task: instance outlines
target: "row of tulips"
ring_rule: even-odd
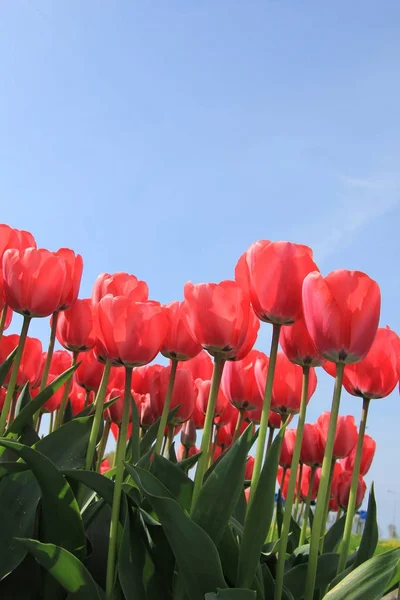
[[[164,582],[164,597],[210,598],[234,587],[243,591],[243,598],[263,597],[288,598],[286,575],[290,561],[294,522],[302,503],[303,526],[298,541],[303,545],[307,538],[311,502],[318,496],[307,551],[307,565],[298,597],[313,600],[317,588],[322,596],[334,579],[333,575],[321,586],[318,570],[328,511],[336,505],[347,512],[339,522],[344,534],[334,573],[339,579],[348,574],[350,538],[355,511],[366,491],[363,476],[370,466],[375,448],[365,430],[370,399],[387,397],[399,382],[400,340],[390,328],[379,328],[380,286],[363,272],[338,270],[323,278],[308,247],[286,242],[256,241],[238,260],[233,281],[184,285],[184,301],[164,305],[149,299],[148,284],[127,273],[99,274],[90,299],[78,299],[83,266],[82,258],[67,248],[54,252],[37,248],[33,235],[2,225],[0,229],[0,362],[13,365],[4,374],[0,396],[0,430],[5,448],[30,406],[20,409],[27,392],[35,409],[31,425],[39,431],[42,412],[51,412],[49,439],[63,434],[73,421],[90,423],[84,462],[85,470],[102,472],[112,484],[105,585],[106,599],[134,594],[121,571],[124,558],[123,544],[145,528],[151,561],[157,544],[148,527],[160,523],[176,561],[174,581]],[[198,535],[212,555],[221,553],[221,537],[231,530],[230,560],[239,551],[234,575],[220,554],[224,572],[212,575],[215,565],[201,566],[196,586],[176,537],[182,526],[200,526],[201,534],[194,528],[192,543]],[[335,379],[331,412],[322,414],[315,425],[306,423],[307,405],[317,388],[316,368],[321,367]],[[270,509],[263,515],[263,505],[271,495],[277,477],[286,504],[276,508],[279,540],[273,551],[276,562],[271,571],[264,559],[267,537],[271,540],[275,532]],[[190,503],[183,503],[179,486],[172,485],[164,455],[180,462],[184,472],[196,464],[194,483],[185,475],[185,485],[190,486]],[[358,433],[353,416],[339,417],[341,387],[363,400]],[[51,317],[49,347],[44,354],[40,340],[28,336],[31,319]],[[73,495],[82,520],[99,499],[85,502],[85,491],[96,479],[81,479]],[[269,356],[254,348],[261,321],[273,326]],[[4,335],[14,311],[24,316],[20,336]],[[209,489],[228,494],[226,506],[210,512]],[[113,466],[102,460],[111,429],[117,440]],[[239,531],[235,525],[240,498],[247,498]],[[159,352],[170,361],[168,366],[152,364]],[[259,549],[254,539],[254,522],[261,522]],[[139,448],[152,439],[146,461]],[[293,415],[298,415],[297,429],[286,429]],[[175,456],[173,439],[179,432],[181,443]],[[43,563],[42,547],[31,552]],[[127,498],[134,498],[127,522]],[[179,524],[175,523],[177,507],[183,510]],[[138,598],[154,597],[146,588]],[[254,458],[248,454],[253,443],[257,443]],[[326,597],[337,598],[334,585]],[[65,350],[54,350],[56,338]],[[61,577],[57,580],[69,591],[68,583]],[[218,534],[215,519],[223,521]],[[235,470],[229,471],[232,461],[238,461]],[[253,564],[248,557],[256,552]]]

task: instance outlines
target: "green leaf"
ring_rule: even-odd
[[[324,552],[330,553],[331,552],[335,552],[336,549],[343,537],[345,523],[346,519],[345,513],[341,518],[332,525],[326,534],[324,540],[324,547],[323,545]]]
[[[192,514],[192,519],[208,533],[215,544],[219,543],[235,508],[238,502],[243,489],[246,461],[252,442],[252,436],[251,425],[249,425],[245,432],[229,450],[209,476],[202,487],[195,507]],[[214,502],[217,497],[219,502]]]
[[[11,474],[15,473],[22,472],[29,470],[29,466],[24,463],[18,462],[6,461],[8,462],[1,462],[0,465],[0,479],[5,476]]]
[[[372,484],[368,503],[367,516],[363,533],[359,548],[357,552],[353,566],[355,568],[359,566],[364,562],[372,557],[375,551],[378,541],[379,534],[378,530],[377,517],[376,504],[374,492],[374,485]]]
[[[315,585],[315,589],[325,588],[332,580],[336,574],[339,558],[339,554],[325,553],[318,557]],[[285,573],[284,578],[284,585],[296,598],[296,600],[301,600],[304,596],[304,591],[306,582],[308,565],[307,563],[297,565]]]
[[[72,554],[63,548],[52,544],[44,544],[32,539],[16,538],[16,541],[29,551],[44,568],[70,593],[70,597],[79,600],[102,600],[102,596],[99,589],[90,574],[81,562]]]
[[[29,390],[29,382],[27,382],[23,387],[19,395],[18,396],[15,409],[15,417],[17,417],[20,413],[31,401],[31,396]]]
[[[205,595],[205,600],[256,600],[256,592],[248,589],[243,589],[235,588],[237,589],[219,590],[218,589],[217,593],[209,593]]]
[[[16,434],[20,433],[24,426],[32,421],[33,417],[41,408],[63,384],[71,378],[74,372],[78,367],[80,363],[79,363],[71,367],[58,377],[33,399],[30,401],[9,426],[6,432],[6,436],[10,434]]]
[[[244,528],[244,532],[240,547],[237,586],[246,588],[252,585],[265,541],[270,528],[272,518],[274,509],[275,489],[275,481],[283,437],[285,428],[283,427],[273,442],[269,450],[263,467],[261,472],[259,481],[253,497],[248,509]]]
[[[177,464],[178,461],[177,460],[175,449],[175,441],[172,441],[172,442],[168,450],[168,458],[171,463]]]
[[[10,370],[15,357],[17,350],[17,346],[8,356],[5,360],[0,366],[0,387],[2,386]]]
[[[203,600],[206,593],[221,588],[226,588],[218,552],[210,537],[195,523],[187,516],[179,503],[164,493],[165,487],[149,472],[126,465],[127,469],[148,499],[153,508],[157,514],[176,560],[180,575],[191,600]]]
[[[381,600],[386,588],[394,573],[400,559],[400,547],[373,557],[365,562],[350,573],[337,585],[324,596],[324,600]]]
[[[166,488],[170,491],[173,498],[175,498],[188,512],[190,509],[194,482],[179,468],[177,464],[171,462],[159,455],[155,455],[150,470],[158,480],[162,482]]]
[[[40,487],[31,470],[29,470],[4,477],[0,482],[0,580],[16,568],[25,556],[26,550],[21,544],[17,545],[14,542],[14,537],[32,537],[36,512],[41,495]],[[92,417],[81,419],[75,419],[36,443],[34,448],[53,462],[57,468],[62,469],[84,467],[88,440],[90,433]]]
[[[201,451],[177,463],[177,466],[185,472],[187,473],[192,467],[196,465],[201,455]]]
[[[156,439],[159,427],[160,417],[150,426],[143,437],[140,442],[140,456],[146,453],[151,447],[153,443]],[[168,423],[179,409],[179,406],[176,406],[169,412],[168,417]]]
[[[65,476],[80,482],[95,493],[101,497],[111,506],[113,501],[114,483],[108,478],[94,471],[87,471],[79,469],[66,469],[62,471]]]

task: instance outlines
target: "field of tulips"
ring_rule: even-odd
[[[149,299],[148,284],[127,273],[100,274],[94,283],[92,298],[78,299],[83,266],[82,257],[65,248],[53,252],[37,248],[32,234],[0,224],[0,599],[160,600],[379,600],[400,584],[400,548],[395,546],[377,555],[378,531],[373,487],[367,491],[364,479],[375,454],[375,440],[365,433],[370,401],[390,394],[399,383],[400,339],[392,329],[379,327],[381,297],[378,284],[363,272],[338,270],[324,277],[319,271],[309,247],[287,242],[256,241],[237,261],[234,280],[184,285],[184,300],[165,305]],[[316,389],[318,367],[332,376],[332,406],[313,423],[307,422],[307,406]],[[368,511],[362,538],[354,551],[352,534],[354,515],[368,493]],[[49,335],[44,352],[41,340],[28,336],[31,319],[49,319]],[[342,387],[359,399],[357,415],[339,416]],[[261,321],[271,328],[272,338],[268,355],[255,347]],[[6,335],[14,312],[23,316],[20,335]],[[116,442],[115,453],[105,456],[113,435]],[[159,352],[169,361],[154,362]],[[55,350],[56,339],[65,350]],[[296,415],[296,430],[289,425]]]

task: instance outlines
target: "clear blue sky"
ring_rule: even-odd
[[[0,172],[1,208],[0,221],[33,231],[41,247],[68,246],[83,254],[85,265],[81,296],[87,296],[99,271],[127,270],[148,281],[152,298],[165,302],[181,297],[184,281],[211,281],[232,277],[236,260],[252,241],[262,238],[291,240],[311,245],[322,272],[346,268],[365,270],[380,283],[383,296],[382,323],[400,332],[399,252],[400,132],[399,116],[400,4],[393,0],[385,2],[362,0],[326,2],[285,0],[238,2],[233,0],[152,2],[75,0],[2,2],[0,17]],[[396,490],[400,512],[399,448],[400,404],[397,390],[389,399],[373,402],[368,432],[377,439],[377,457],[367,481],[376,481],[382,534],[393,517],[393,498],[386,490]],[[309,407],[310,421],[330,406],[332,381],[321,373],[319,388]],[[344,396],[341,413],[360,413],[360,400]],[[31,332],[46,340],[48,323],[36,321]],[[268,351],[269,328],[263,326],[257,347]]]

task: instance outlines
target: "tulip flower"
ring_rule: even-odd
[[[205,380],[211,380],[213,371],[213,364],[209,354],[205,351],[201,351],[198,355],[191,359],[179,364],[177,369],[182,368],[188,370],[192,373],[193,379],[195,381],[199,378]]]
[[[90,299],[82,299],[75,302],[72,307],[60,313],[58,317],[56,328],[56,337],[61,345],[72,352],[84,352],[89,350],[94,347],[96,340],[96,331],[92,304]]]
[[[173,302],[165,306],[166,313],[169,323],[169,329],[163,345],[161,349],[161,353],[168,358],[180,361],[184,361],[192,359],[200,353],[202,349],[201,345],[194,338],[188,323],[188,319],[187,310],[183,302]]]
[[[191,448],[196,445],[197,434],[196,427],[195,423],[191,417],[190,419],[185,422],[182,427],[181,434],[181,444],[187,448]]]
[[[333,459],[344,458],[349,455],[357,443],[358,437],[357,428],[355,424],[355,420],[353,416],[350,415],[346,416],[338,416],[333,448]],[[325,410],[319,417],[317,421],[321,436],[322,444],[326,445],[329,426],[331,417],[331,413]]]
[[[321,366],[325,361],[318,351],[308,332],[303,318],[299,318],[293,325],[287,326],[282,326],[280,334],[280,344],[284,353],[291,362],[301,366]]]
[[[321,467],[323,462],[325,443],[325,437],[323,438],[321,434],[320,428],[318,423],[310,424],[306,423],[304,426],[300,456],[301,462],[312,467]]]
[[[42,360],[42,345],[39,339],[28,336],[25,342],[20,364],[17,374],[15,386],[21,389],[27,382],[33,387],[37,381],[40,374],[40,367]],[[7,357],[19,344],[20,336],[15,334],[3,336],[0,342],[0,365],[4,362]],[[3,383],[6,388],[10,382],[11,374],[9,371]]]
[[[176,375],[174,388],[172,394],[170,406],[171,410],[179,405],[178,411],[173,416],[170,424],[175,426],[188,420],[192,415],[194,408],[195,398],[194,383],[190,372],[182,369],[177,371]],[[171,367],[165,367],[153,375],[150,388],[150,399],[153,412],[157,419],[161,414],[167,393]]]
[[[156,420],[151,404],[150,393],[146,394],[141,394],[142,400],[140,404],[139,415],[140,424],[143,430],[148,429]]]
[[[349,501],[351,483],[353,472],[344,470],[334,479],[332,486],[332,497],[342,509],[347,509]],[[355,503],[356,507],[362,505],[366,490],[366,483],[360,474],[358,481]]]
[[[104,368],[102,364],[96,358],[93,350],[79,354],[78,359],[79,365],[75,372],[76,382],[87,391],[92,391],[96,392],[100,386]]]
[[[143,302],[147,301],[149,292],[147,284],[143,281],[138,280],[135,276],[122,272],[118,272],[113,274],[103,273],[98,276],[95,282],[92,293],[92,301],[97,305],[103,297],[110,294],[114,297],[119,296],[129,297],[132,302]]]
[[[283,441],[281,448],[281,452],[280,456],[279,463],[282,467],[286,469],[290,468],[292,461],[293,453],[296,439],[297,431],[296,429],[287,429],[284,434]]]
[[[196,403],[201,412],[206,415],[209,400],[211,385],[211,380],[206,380],[198,379],[194,382],[196,387]],[[215,406],[214,415],[216,417],[220,416],[223,412],[228,402],[228,401],[221,387],[218,392],[217,398]]]
[[[251,350],[243,360],[235,362],[229,362],[225,365],[222,377],[221,384],[222,389],[228,401],[239,410],[244,410],[248,411],[262,408],[263,395],[259,390],[254,371],[256,359],[262,356],[266,362],[268,358],[262,353],[256,350]]]
[[[188,447],[183,445],[184,444],[180,444],[177,449],[176,456],[177,456],[177,460],[180,462],[195,455],[199,453],[200,450],[195,446]]]
[[[371,466],[374,456],[376,448],[376,443],[374,439],[369,435],[365,435],[363,441],[361,456],[360,461],[359,474],[364,477],[368,472]],[[355,467],[356,449],[356,445],[351,451],[346,458],[342,459],[341,464],[345,471],[353,472]]]
[[[251,456],[249,456],[246,461],[245,474],[245,480],[251,480],[255,461],[253,457]]]

